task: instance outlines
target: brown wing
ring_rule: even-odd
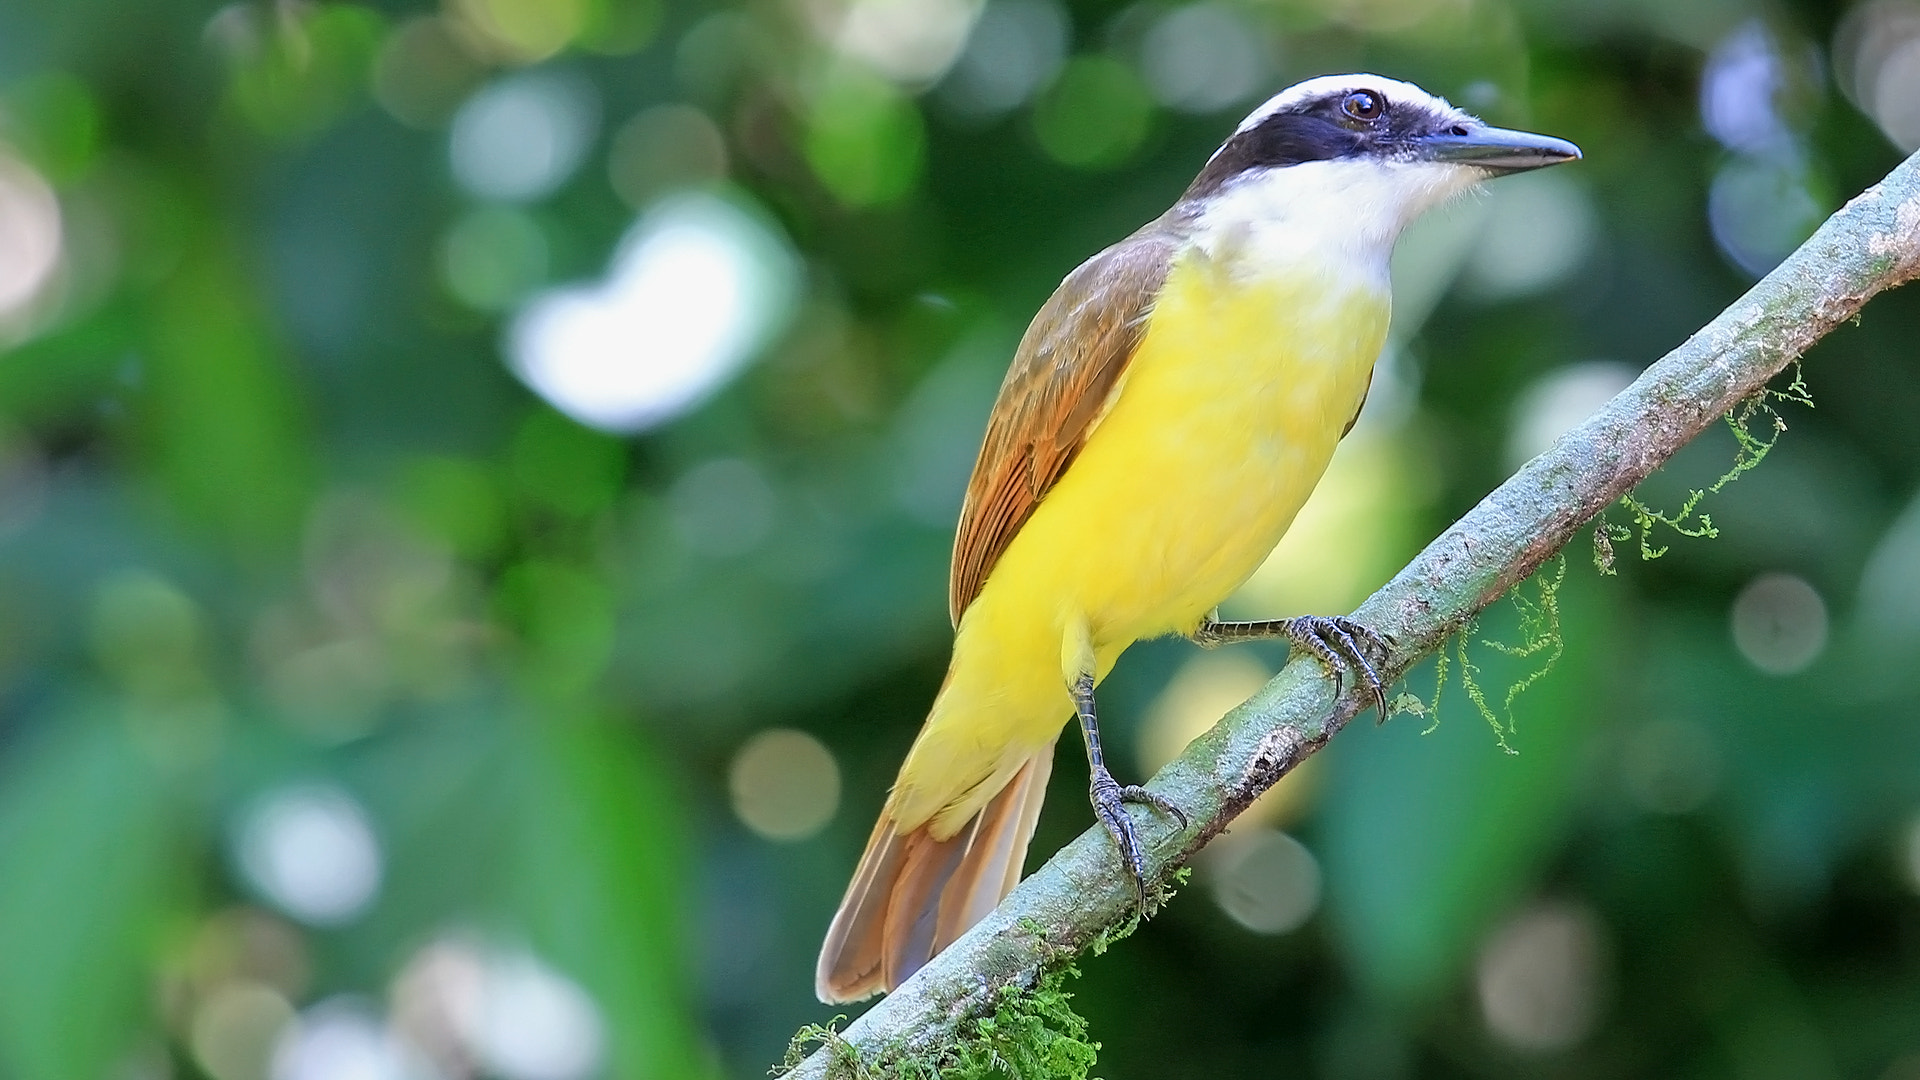
[[[1152,302],[1164,281],[1179,240],[1178,228],[1164,217],[1088,260],[1067,276],[1029,325],[999,392],[965,498],[954,547],[950,581],[950,614],[955,623],[980,591],[998,559],[1040,501],[1064,473],[1106,407],[1144,331]]]

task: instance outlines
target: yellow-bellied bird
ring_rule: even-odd
[[[1093,688],[1133,641],[1177,632],[1203,642],[1282,636],[1334,667],[1350,669],[1384,712],[1384,687],[1368,657],[1380,638],[1349,620],[1306,616],[1258,623],[1219,623],[1210,614],[1274,549],[1358,415],[1389,327],[1389,256],[1402,229],[1425,211],[1488,178],[1579,158],[1578,148],[1558,138],[1494,128],[1408,83],[1365,74],[1318,77],[1281,92],[1245,118],[1169,211],[1071,272],[1029,325],[998,395],[964,502],[951,565],[950,608],[957,630],[949,672],[898,777],[828,934],[815,973],[821,1000],[842,1003],[894,988],[993,908],[1018,881],[1064,722],[1078,716],[1091,765],[1091,800],[1144,900],[1147,891],[1140,839],[1124,803],[1139,802],[1180,817],[1166,800],[1116,781],[1101,759]]]

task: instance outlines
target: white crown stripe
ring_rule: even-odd
[[[1246,117],[1236,129],[1236,134],[1250,130],[1272,115],[1295,108],[1305,102],[1354,90],[1372,90],[1384,95],[1390,103],[1414,102],[1434,111],[1445,114],[1460,112],[1443,98],[1433,95],[1410,83],[1368,73],[1353,73],[1322,76],[1306,80],[1279,92]]]

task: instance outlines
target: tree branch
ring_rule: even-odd
[[[1355,618],[1391,636],[1397,644],[1381,674],[1397,678],[1563,547],[1579,530],[1842,322],[1854,317],[1871,296],[1920,275],[1920,153],[1833,215],[1801,248],[1705,327],[1647,370],[1612,402],[1514,475],[1445,532],[1355,612]],[[867,1058],[888,1050],[923,1054],[990,1009],[1003,989],[1033,986],[1044,966],[1081,951],[1130,919],[1135,899],[1105,831],[1095,826],[1064,848],[973,929],[845,1031],[846,1047],[824,1047],[788,1075],[795,1078],[827,1077],[848,1048]],[[1171,832],[1159,815],[1141,820],[1151,844],[1150,868],[1164,876],[1222,830],[1261,793],[1322,745],[1366,704],[1354,693],[1334,701],[1331,680],[1317,661],[1297,659],[1158,774],[1150,786],[1184,808],[1191,825]]]

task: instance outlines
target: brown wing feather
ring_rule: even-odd
[[[1033,320],[1021,342],[997,398],[965,498],[953,552],[950,582],[950,614],[955,623],[979,592],[996,562],[1035,507],[1064,473],[1104,410],[1142,336],[1153,300],[1164,281],[1180,235],[1176,224],[1164,217],[1088,260],[1068,275]]]

